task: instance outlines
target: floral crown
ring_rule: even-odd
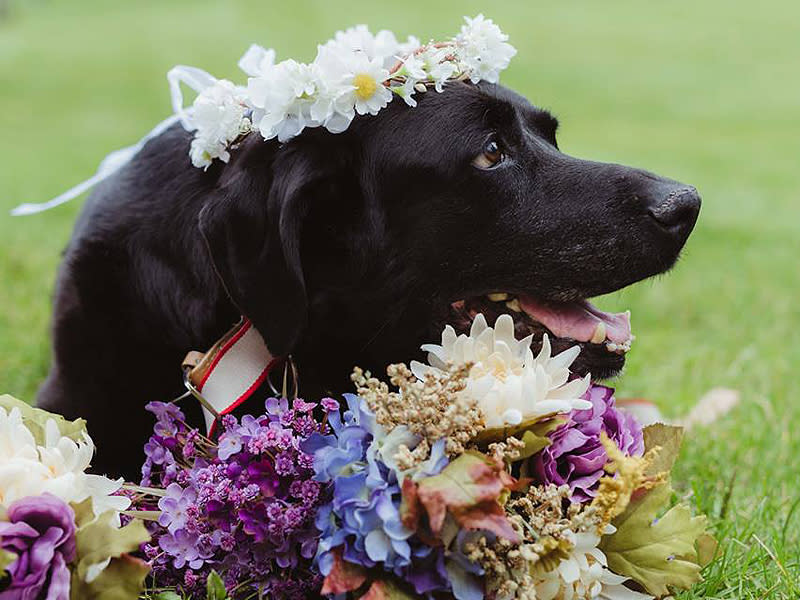
[[[185,128],[196,132],[189,151],[194,167],[208,168],[215,159],[229,161],[228,146],[242,135],[258,130],[265,140],[276,138],[282,143],[300,134],[305,128],[323,127],[332,133],[341,133],[348,128],[355,115],[376,114],[398,94],[409,106],[416,106],[415,94],[425,92],[431,85],[440,93],[448,80],[461,80],[497,82],[501,71],[507,67],[517,50],[507,42],[508,38],[492,20],[480,15],[474,18],[466,18],[459,34],[447,41],[422,44],[413,35],[401,44],[392,32],[383,30],[374,35],[363,24],[338,33],[333,39],[320,46],[313,63],[307,64],[288,59],[275,64],[275,51],[252,45],[237,64],[249,77],[247,86],[238,86],[227,80],[219,80],[195,67],[177,66],[168,73],[174,110]],[[190,108],[184,108],[181,82],[199,93]]]

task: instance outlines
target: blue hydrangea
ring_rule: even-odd
[[[316,524],[321,533],[316,558],[317,566],[323,575],[329,575],[334,561],[333,550],[340,548],[345,561],[371,568],[377,565],[411,583],[419,594],[450,589],[441,550],[427,546],[413,536],[413,532],[402,524],[399,509],[401,501],[400,474],[388,464],[382,450],[395,448],[402,442],[413,448],[420,440],[403,427],[396,428],[388,435],[377,423],[363,400],[354,395],[346,395],[347,409],[341,419],[337,411],[329,413],[329,421],[333,433],[329,435],[314,434],[303,444],[303,451],[314,454],[314,468],[317,480],[324,483],[332,482],[333,490],[331,501],[321,507],[317,515]],[[444,452],[444,439],[434,445],[431,458],[423,467],[423,475],[432,475],[441,471],[448,462]]]

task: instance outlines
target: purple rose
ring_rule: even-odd
[[[591,409],[575,410],[569,414],[569,421],[548,435],[553,443],[532,459],[534,470],[542,483],[560,485],[568,484],[572,491],[572,500],[576,502],[587,502],[595,496],[598,483],[604,472],[604,466],[608,459],[606,452],[600,441],[600,433],[605,432],[620,448],[627,455],[642,455],[644,450],[642,429],[634,417],[615,408],[614,389],[593,384],[583,397],[594,405]]]
[[[75,516],[71,507],[58,498],[49,494],[24,498],[13,503],[8,510],[8,522],[0,522],[0,548],[18,557],[6,568],[11,577],[11,585],[0,594],[0,600],[35,600],[41,597],[47,600],[70,600],[70,572],[68,566],[76,557],[75,528]]]

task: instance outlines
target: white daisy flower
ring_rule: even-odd
[[[392,93],[384,86],[384,82],[389,76],[389,71],[385,68],[379,58],[369,60],[363,59],[353,61],[350,83],[353,87],[352,98],[355,103],[355,111],[359,114],[376,114],[392,100]]]
[[[556,568],[545,574],[543,578],[536,586],[536,600],[652,600],[653,596],[636,592],[622,585],[629,579],[612,573],[607,567],[607,561],[603,552],[597,547],[600,541],[600,536],[593,532],[567,533],[571,535],[574,546],[569,557],[561,561]]]
[[[359,51],[353,52],[344,47],[326,46],[320,48],[315,62],[323,75],[328,96],[332,105],[332,112],[351,118],[352,112],[374,115],[391,101],[393,95],[383,83],[389,78],[389,70],[383,66],[383,60],[379,57],[369,58],[367,53]]]
[[[544,334],[541,352],[535,358],[530,348],[532,335],[518,341],[514,335],[514,322],[510,315],[504,314],[497,319],[494,328],[488,326],[482,314],[478,314],[474,320],[469,334],[457,335],[449,324],[443,331],[441,345],[431,344],[423,345],[421,350],[428,351],[429,366],[415,361],[411,363],[411,371],[422,380],[429,371],[443,371],[449,363],[455,366],[472,363],[464,393],[476,398],[486,418],[486,427],[492,429],[515,425],[548,415],[590,408],[591,403],[581,398],[588,388],[590,381],[589,376],[571,381],[569,367],[581,351],[577,345],[552,358],[549,337]]]
[[[486,19],[480,14],[472,19],[465,17],[466,24],[462,26],[461,32],[456,38],[458,59],[466,67],[471,81],[477,83],[482,80],[495,84],[499,79],[499,73],[509,65],[510,60],[516,53],[516,49],[511,45],[507,43],[508,38],[491,19]]]

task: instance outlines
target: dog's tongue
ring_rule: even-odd
[[[631,339],[630,312],[620,313],[606,313],[585,300],[561,303],[539,301],[528,296],[519,296],[520,306],[532,318],[543,325],[558,338],[569,338],[582,342],[602,343],[606,341],[617,343],[625,343]]]

